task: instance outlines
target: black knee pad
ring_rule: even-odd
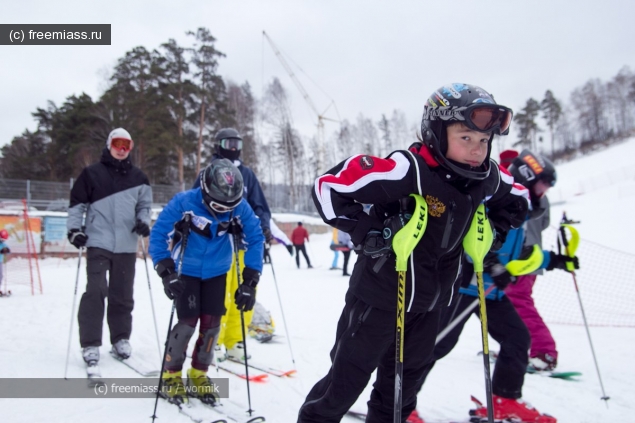
[[[174,327],[170,333],[166,358],[166,367],[170,369],[181,369],[186,357],[186,349],[191,337],[195,330],[195,328],[179,321]]]

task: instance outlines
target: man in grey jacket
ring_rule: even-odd
[[[108,298],[107,319],[114,353],[124,360],[132,354],[129,340],[132,328],[133,290],[136,256],[139,235],[146,237],[150,234],[150,213],[152,194],[148,178],[140,169],[132,165],[129,155],[134,143],[129,133],[123,128],[117,128],[110,133],[99,162],[84,168],[72,187],[67,227],[69,241],[77,248],[87,247],[87,283],[86,290],[81,299],[78,315],[80,342],[84,359],[88,366],[96,366],[99,359],[99,348],[102,343],[102,329],[105,309],[104,298]]]

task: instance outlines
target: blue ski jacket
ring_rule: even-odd
[[[191,229],[183,257],[182,274],[203,279],[212,278],[227,273],[231,268],[233,249],[233,235],[226,232],[228,224],[233,217],[239,219],[243,228],[243,243],[246,250],[244,258],[245,266],[261,273],[264,242],[264,237],[259,220],[244,198],[232,212],[220,213],[213,217],[203,203],[201,188],[197,188],[176,194],[158,216],[150,236],[149,251],[155,267],[161,260],[172,257],[178,269],[180,245],[172,246],[174,234],[174,223],[181,221],[186,212],[192,215]]]

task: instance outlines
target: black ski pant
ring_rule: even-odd
[[[100,248],[92,247],[87,249],[87,281],[86,290],[81,299],[78,314],[80,344],[82,348],[102,345],[102,332],[105,309],[105,298],[108,298],[107,313],[107,319],[110,332],[110,340],[112,344],[122,339],[130,339],[132,327],[132,311],[134,306],[133,293],[133,288],[135,273],[136,253],[114,253]]]
[[[294,244],[294,246],[296,250],[296,263],[298,268],[300,268],[300,253],[301,251],[306,261],[308,266],[311,266],[311,264],[307,254],[306,249],[304,244]]]
[[[522,397],[522,388],[528,363],[528,351],[530,347],[530,333],[507,296],[503,296],[500,300],[486,300],[488,332],[500,345],[500,351],[494,369],[492,380],[492,393],[502,397],[516,399]],[[448,355],[457,343],[465,324],[471,315],[469,314],[434,347],[433,361],[426,366],[421,383],[421,387],[436,361]],[[459,295],[455,303],[443,310],[440,325],[440,331],[471,304],[477,297],[466,295]],[[476,307],[473,313],[479,316],[478,307]]]
[[[342,251],[343,257],[343,275],[345,276],[349,275],[347,268],[348,267],[348,263],[350,258],[351,252],[350,250],[346,251]]]
[[[214,347],[217,343],[221,320],[226,311],[224,302],[226,290],[226,273],[212,278],[204,279],[181,274],[181,278],[185,283],[185,289],[176,300],[176,307],[178,322],[171,330],[168,340],[168,353],[166,357],[165,368],[172,371],[178,371],[182,369],[186,356],[186,351],[189,341],[195,330],[196,326],[200,322],[199,333],[192,356],[192,367],[199,370],[207,371],[208,367],[212,362]]]
[[[377,375],[368,405],[367,423],[393,422],[395,383],[395,349],[396,311],[387,311],[374,308],[347,292],[345,305],[338,324],[335,344],[330,353],[332,365],[327,375],[312,388],[299,412],[298,423],[325,423],[338,422],[356,401],[367,385],[373,371],[377,368]],[[424,313],[406,313],[404,339],[404,348],[402,422],[404,422],[416,406],[417,389],[426,364],[430,361],[438,325],[439,311]]]

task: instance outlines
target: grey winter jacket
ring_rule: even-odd
[[[129,159],[121,161],[114,159],[108,150],[104,149],[100,162],[86,167],[75,182],[72,189],[67,225],[67,230],[85,228],[85,232],[88,237],[86,247],[98,247],[114,253],[133,253],[137,251],[138,235],[132,231],[137,219],[150,225],[150,211],[152,200],[152,192],[147,176],[138,168],[132,165]]]

